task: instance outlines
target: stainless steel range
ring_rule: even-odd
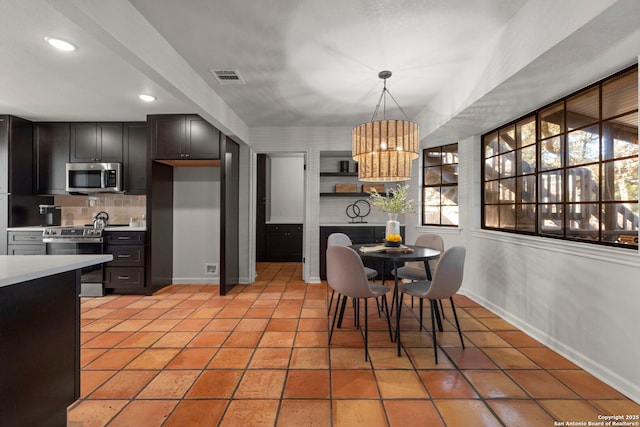
[[[103,254],[103,242],[102,229],[90,227],[48,227],[43,230],[43,243],[45,243],[47,255],[69,255],[92,254]],[[81,269],[81,291],[80,296],[104,296],[103,275],[103,269],[102,264],[100,264]]]

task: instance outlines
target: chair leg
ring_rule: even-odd
[[[341,328],[345,310],[346,308],[347,297],[345,296],[343,296],[341,308],[341,311],[338,320],[338,328]]]
[[[398,303],[396,308],[398,311],[397,316],[398,314],[398,319],[401,319],[401,308],[403,304],[403,301],[404,293],[400,293],[400,299]],[[398,338],[400,325],[398,324],[396,324],[396,331],[395,342],[397,342]]]
[[[434,354],[435,358],[435,363],[438,364],[437,343],[437,335],[436,337],[437,332],[435,326],[435,322],[436,312],[435,307],[436,301],[430,300],[431,314],[432,331],[433,341]]]
[[[421,332],[424,328],[423,323],[423,298],[420,298],[419,301],[419,307],[420,313],[419,317],[420,321],[420,330]],[[412,298],[413,300],[413,295]]]
[[[443,319],[447,318],[445,316],[442,300],[439,300],[440,310],[440,314],[441,312],[442,319]]]
[[[452,310],[454,315],[455,320],[458,331],[462,346],[463,350],[465,347],[462,335],[461,330],[456,312],[454,304],[453,299],[454,298],[450,297],[450,301],[452,306]]]
[[[385,294],[381,296],[383,309],[385,311],[387,320],[390,337],[391,342],[394,342],[391,327],[390,317],[387,299]]]
[[[340,308],[340,300],[341,296],[339,293],[337,298],[335,310],[333,318],[332,324],[328,341],[329,346],[330,345],[332,336],[336,322],[337,315]],[[346,298],[346,297],[347,296],[343,297]]]
[[[379,317],[381,317],[381,308],[380,303],[378,299],[379,298],[375,298],[378,314]]]
[[[331,307],[333,302],[335,291],[336,290],[332,290],[332,291],[329,303],[327,315],[330,315]]]
[[[360,329],[360,312],[359,314],[360,308],[360,299],[358,298],[352,298],[354,311],[354,326],[355,328]]]
[[[364,298],[364,341],[365,361],[368,361],[368,309],[367,298]]]

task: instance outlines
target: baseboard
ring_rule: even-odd
[[[172,284],[189,284],[212,285],[219,285],[220,281],[219,277],[209,277],[205,278],[199,277],[173,277]]]
[[[633,384],[608,368],[594,361],[587,356],[577,351],[529,324],[482,297],[467,289],[461,289],[459,293],[468,297],[474,301],[495,313],[524,332],[545,345],[578,366],[618,391],[637,403],[640,404],[640,386],[637,384]]]

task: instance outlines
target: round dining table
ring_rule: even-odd
[[[432,280],[428,260],[437,259],[442,253],[438,250],[421,246],[403,245],[399,247],[384,247],[384,249],[380,249],[382,244],[356,244],[349,247],[355,250],[364,259],[370,259],[381,260],[392,263],[394,274],[394,287],[393,296],[396,309],[396,331],[397,355],[401,357],[400,324],[400,319],[398,283],[399,282],[397,270],[404,262],[415,261],[423,261],[425,266],[426,275],[428,280]]]

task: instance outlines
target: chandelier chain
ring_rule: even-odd
[[[371,122],[374,122],[376,118],[379,111],[380,106],[381,102],[383,105],[383,120],[386,120],[386,94],[388,94],[394,102],[400,111],[408,121],[411,121],[403,109],[399,104],[395,98],[387,88],[386,83],[387,78],[383,79],[384,84],[383,89],[380,96],[373,114],[372,117]]]

